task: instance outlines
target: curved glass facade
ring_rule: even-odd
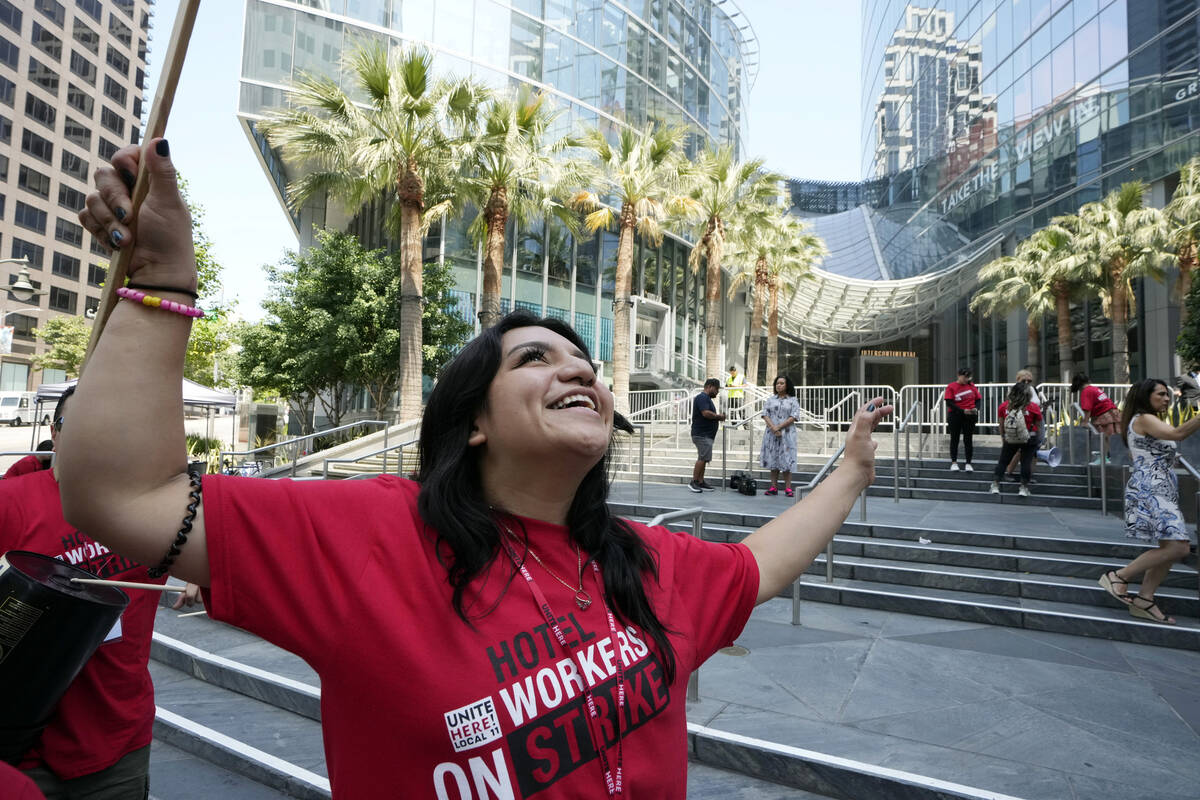
[[[338,76],[342,55],[361,41],[375,39],[393,47],[421,44],[431,49],[439,73],[474,77],[496,88],[526,83],[555,96],[562,131],[584,124],[607,129],[654,120],[691,127],[690,146],[730,144],[741,152],[746,130],[745,104],[758,56],[752,29],[730,0],[304,0],[248,0],[246,10],[238,113],[283,201],[288,170],[253,127],[254,118],[284,102],[283,88],[301,72]],[[523,229],[510,222],[502,284],[502,310],[518,307],[571,322],[601,361],[611,360],[616,236],[609,232],[577,242],[555,222],[539,221]],[[704,349],[704,269],[694,273],[687,267],[689,244],[669,235],[658,248],[639,242],[634,250],[633,386],[702,376]],[[460,311],[473,320],[481,288],[481,253],[466,234],[467,219],[457,218],[433,228],[426,240],[426,257],[452,266]],[[314,227],[337,224],[338,211],[317,200],[292,217],[302,244],[310,244]],[[379,204],[371,204],[347,224],[370,247],[388,246]]]
[[[939,0],[921,3],[864,0],[862,170],[889,216],[917,235],[939,223],[949,224],[970,241],[1003,226],[1022,238],[1057,214],[1071,212],[1135,177],[1151,182],[1168,177],[1200,149],[1200,99],[1196,66],[1200,55],[1200,3],[1195,0]],[[907,242],[880,242],[896,277],[917,274],[936,265],[926,257],[911,252]]]
[[[640,125],[650,120],[689,125],[703,139],[742,148],[746,130],[745,103],[758,55],[751,29],[730,0],[461,0],[307,0],[303,2],[249,0],[246,9],[239,112],[250,117],[280,104],[282,88],[301,72],[338,75],[341,55],[360,41],[375,39],[394,44],[420,44],[431,48],[440,72],[473,77],[496,88],[526,82],[558,96],[562,125]]]

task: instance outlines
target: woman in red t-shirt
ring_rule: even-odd
[[[131,286],[174,303],[117,302],[79,382],[75,403],[87,410],[64,434],[59,461],[63,507],[69,520],[118,552],[205,586],[210,614],[239,624],[304,657],[321,676],[324,737],[333,797],[433,797],[467,792],[470,779],[511,796],[547,800],[610,795],[683,799],[686,789],[687,746],[684,696],[688,673],[740,632],[753,605],[774,597],[809,567],[831,539],[874,474],[873,427],[892,410],[879,397],[860,407],[848,434],[842,464],[815,491],[738,544],[712,543],[614,518],[608,508],[606,462],[618,413],[581,337],[563,322],[512,313],[468,343],[440,373],[421,420],[419,482],[381,475],[372,480],[292,482],[214,475],[193,482],[185,471],[181,379],[191,319],[174,304],[191,307],[197,280],[190,216],[177,185],[165,139],[118,150],[111,166],[100,167],[80,220],[95,237],[129,250]],[[150,187],[132,230],[130,190],[121,175],[137,175],[141,164]],[[379,719],[398,720],[395,735],[378,736]]]
[[[943,395],[947,408],[947,425],[950,438],[950,471],[959,471],[959,466],[957,460],[959,439],[961,434],[965,452],[965,464],[963,469],[969,472],[973,471],[972,461],[973,451],[973,434],[978,415],[978,406],[982,398],[978,388],[972,383],[972,372],[967,366],[958,370],[956,380],[948,384]]]
[[[1005,402],[1000,405],[998,415],[1001,430],[1002,450],[994,472],[994,479],[990,489],[991,494],[1000,494],[1000,481],[1008,464],[1019,453],[1021,484],[1019,491],[1020,496],[1030,496],[1029,487],[1033,464],[1040,438],[1039,433],[1043,416],[1040,407],[1033,400],[1033,388],[1027,383],[1019,380],[1011,387]],[[1021,414],[1025,430],[1024,442],[1020,440],[1020,425],[1010,425],[1008,418],[1010,412]]]
[[[1071,394],[1080,393],[1079,405],[1090,418],[1091,424],[1103,435],[1114,435],[1120,432],[1121,415],[1116,405],[1105,392],[1090,383],[1087,374],[1080,373],[1073,378],[1070,388]]]

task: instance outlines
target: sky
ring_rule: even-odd
[[[176,167],[189,184],[190,199],[204,210],[203,225],[221,266],[226,299],[236,300],[239,314],[250,321],[261,317],[266,285],[262,265],[276,263],[287,250],[296,248],[297,240],[248,139],[236,119],[243,6],[230,0],[201,3],[166,132]],[[752,25],[761,48],[759,75],[749,98],[749,155],[765,158],[769,168],[789,176],[831,180],[856,180],[859,176],[859,3],[845,0],[735,0]],[[158,0],[155,8],[148,99],[155,93],[180,0]]]

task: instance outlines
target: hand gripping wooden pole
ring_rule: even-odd
[[[145,143],[164,135],[197,13],[200,0],[181,0],[165,57],[164,66],[153,101],[143,141]],[[94,321],[88,347],[80,370],[81,374],[96,346],[105,325],[117,301],[115,290],[124,285],[132,255],[133,245],[115,250],[115,258],[111,261]],[[135,240],[138,211],[149,190],[149,178],[144,144],[131,200],[131,212],[126,224],[134,233]]]

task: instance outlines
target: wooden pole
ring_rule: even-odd
[[[162,75],[154,96],[143,143],[164,135],[197,13],[200,0],[181,0],[166,53]],[[117,301],[115,289],[124,285],[133,249],[133,244],[115,250],[115,257],[111,262],[94,321],[88,346],[80,371],[84,369],[94,350],[105,325]],[[131,213],[126,224],[135,235],[138,211],[148,192],[149,182],[146,157],[140,160],[132,196]]]

